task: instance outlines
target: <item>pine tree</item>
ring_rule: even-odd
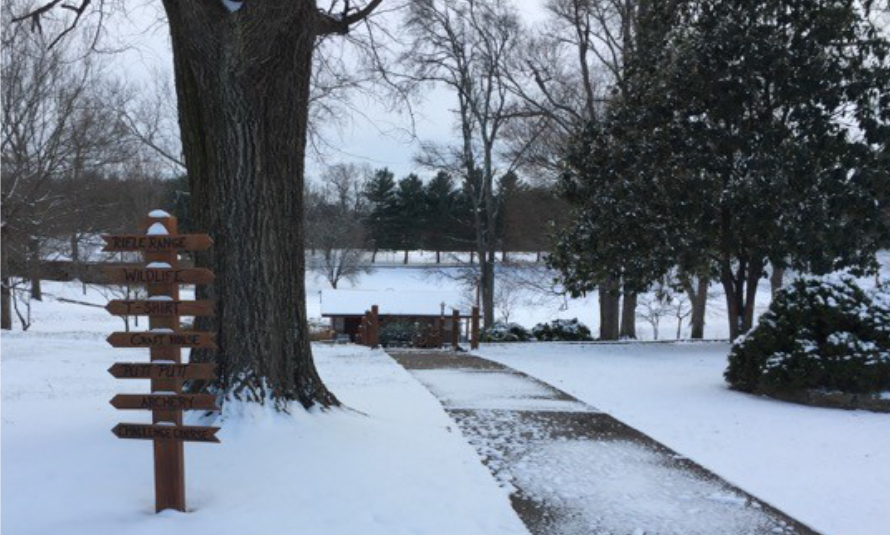
[[[376,260],[376,254],[379,249],[392,249],[396,247],[397,241],[395,234],[396,206],[396,187],[393,173],[384,168],[376,171],[365,187],[364,195],[368,203],[367,229],[373,250],[372,257],[372,262]]]
[[[399,181],[395,194],[396,215],[394,219],[395,234],[399,248],[405,250],[404,263],[408,263],[409,251],[424,247],[421,240],[426,220],[426,201],[423,183],[417,175],[413,173]]]
[[[426,246],[436,250],[436,263],[441,262],[441,251],[454,246],[451,238],[456,224],[454,211],[456,203],[456,194],[451,176],[446,171],[440,171],[435,176],[426,186],[425,191],[426,212],[425,239]]]
[[[502,253],[502,261],[506,261],[509,247],[509,230],[507,226],[508,222],[507,215],[510,204],[514,201],[524,188],[524,184],[520,181],[519,176],[511,170],[501,176],[498,182],[498,189],[496,195],[498,208],[497,213],[496,226],[497,240],[500,246]]]

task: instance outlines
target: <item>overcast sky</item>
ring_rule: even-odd
[[[419,146],[404,133],[409,123],[405,116],[385,110],[371,99],[360,99],[359,104],[365,115],[355,114],[350,122],[340,131],[330,131],[327,137],[336,141],[337,150],[330,153],[325,162],[319,162],[312,158],[307,159],[309,175],[317,175],[323,163],[353,162],[366,163],[374,168],[389,167],[399,178],[417,169],[412,160]],[[124,44],[128,48],[115,58],[115,67],[121,75],[134,83],[148,86],[154,76],[172,76],[172,58],[167,27],[160,1],[148,1],[128,3],[128,15],[118,17],[110,33],[110,42]],[[418,138],[425,141],[444,142],[454,137],[452,109],[456,105],[455,96],[443,89],[433,89],[423,96],[423,101],[415,110],[415,128]],[[543,0],[516,0],[515,4],[520,10],[524,19],[531,21],[541,19]],[[384,0],[384,4],[396,0]]]

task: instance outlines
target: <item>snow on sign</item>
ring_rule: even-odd
[[[108,370],[114,377],[124,379],[151,379],[151,394],[119,394],[110,401],[118,409],[152,411],[152,424],[120,423],[111,430],[118,438],[153,440],[154,446],[156,512],[166,509],[186,510],[183,442],[220,442],[215,435],[219,428],[183,425],[182,410],[218,410],[215,397],[207,394],[182,394],[182,381],[192,379],[211,380],[216,378],[216,365],[207,363],[185,364],[181,362],[181,347],[216,349],[212,332],[181,331],[180,316],[212,316],[214,305],[213,301],[180,301],[179,284],[209,284],[215,279],[212,271],[202,268],[178,269],[178,252],[185,250],[207,250],[213,243],[206,235],[178,235],[176,219],[163,211],[152,211],[143,226],[146,234],[113,236],[103,236],[107,244],[105,251],[142,251],[146,266],[108,267],[105,271],[109,283],[147,285],[148,297],[145,301],[119,300],[109,302],[106,308],[113,315],[148,315],[150,331],[144,332],[115,332],[107,340],[113,347],[134,348],[150,348],[150,363],[116,363]]]

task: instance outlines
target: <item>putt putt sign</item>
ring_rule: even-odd
[[[208,269],[178,268],[178,252],[208,250],[214,242],[206,235],[177,235],[177,219],[159,209],[150,213],[145,225],[146,234],[114,236],[102,236],[106,243],[105,251],[141,251],[147,265],[106,268],[106,278],[110,283],[141,284],[147,287],[147,300],[117,300],[109,302],[106,308],[113,315],[144,315],[149,317],[149,332],[114,332],[107,339],[114,348],[150,348],[150,363],[116,363],[109,368],[109,373],[118,379],[147,379],[151,381],[151,394],[119,394],[110,401],[115,408],[127,410],[151,410],[152,424],[120,423],[111,430],[118,438],[152,440],[154,448],[156,511],[167,509],[186,511],[183,442],[220,442],[215,435],[219,428],[183,425],[182,410],[218,410],[215,396],[206,394],[182,394],[183,380],[212,380],[216,378],[216,365],[204,363],[182,364],[181,352],[182,347],[216,349],[214,334],[181,330],[180,316],[213,316],[213,301],[183,301],[179,299],[179,284],[210,284],[215,276]]]

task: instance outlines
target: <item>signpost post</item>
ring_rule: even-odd
[[[179,284],[210,284],[215,276],[207,269],[178,269],[178,255],[180,251],[206,250],[212,246],[212,240],[206,235],[177,235],[177,219],[162,211],[153,211],[146,222],[147,234],[102,236],[106,243],[105,251],[138,251],[143,253],[147,266],[110,267],[106,269],[106,277],[111,282],[147,285],[148,299],[139,301],[119,300],[109,302],[105,309],[116,315],[148,315],[150,332],[115,332],[107,338],[113,347],[150,348],[150,363],[116,363],[107,371],[115,377],[122,379],[150,379],[151,394],[117,394],[110,403],[118,409],[152,410],[152,425],[120,423],[111,431],[120,438],[153,440],[154,451],[156,511],[167,509],[186,510],[183,441],[219,442],[215,435],[219,428],[182,425],[182,410],[218,410],[215,397],[207,394],[182,394],[183,380],[194,379],[213,380],[216,376],[214,364],[182,364],[181,347],[217,348],[212,333],[181,331],[180,316],[213,316],[213,301],[180,301]]]

